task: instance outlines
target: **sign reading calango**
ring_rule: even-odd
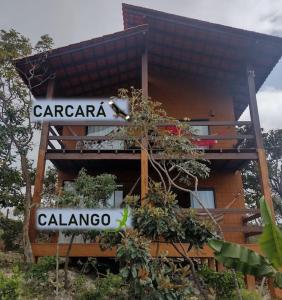
[[[101,99],[56,99],[48,100],[46,99],[34,100],[32,104],[31,122],[54,121],[102,121],[120,121],[128,119],[129,110],[128,105],[128,101],[124,99],[114,99],[112,100],[100,98]]]
[[[44,208],[36,210],[36,225],[38,230],[95,230],[93,229],[106,230],[108,229],[113,230],[119,230],[125,228],[131,227],[132,223],[131,215],[128,208],[120,209],[63,209]]]

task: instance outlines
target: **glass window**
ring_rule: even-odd
[[[191,128],[193,133],[197,135],[209,135],[209,127],[207,126],[202,125],[200,126],[193,126],[192,124]]]
[[[196,135],[205,135],[205,136],[209,135],[209,126],[206,126],[203,125],[199,126],[191,126],[192,133],[194,133]],[[196,144],[198,149],[209,149],[209,141],[207,140],[199,140],[201,141],[196,141],[195,144]]]
[[[123,150],[125,149],[124,142],[123,140],[118,140],[112,139],[114,140],[102,141],[99,143],[88,143],[87,145],[87,149],[92,150],[98,150],[96,149],[105,150]],[[114,133],[118,128],[119,127],[113,126],[88,126],[87,129],[87,135],[90,136],[107,136]]]
[[[118,185],[119,190],[114,191],[114,192],[109,198],[106,202],[106,206],[110,208],[120,208],[120,206],[123,200],[123,194],[122,185]],[[74,181],[64,181],[64,190],[72,192],[73,190],[74,192]]]
[[[123,192],[122,190],[119,190],[115,191],[107,201],[107,206],[111,208],[120,208],[120,206],[123,200]]]
[[[197,190],[198,196],[205,207],[205,208],[209,208],[211,209],[215,208],[215,202],[214,191],[212,190]],[[192,193],[191,196],[191,207],[194,208],[202,208]]]

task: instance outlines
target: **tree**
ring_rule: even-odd
[[[264,143],[268,165],[269,174],[275,211],[280,218],[282,217],[282,129],[275,130],[271,130],[263,134]],[[258,199],[260,199],[262,195],[260,186],[257,163],[255,161],[251,161],[243,170],[242,174],[246,199],[247,204],[251,207],[259,207]]]
[[[15,207],[21,211],[23,207],[24,196],[22,192],[22,189],[24,185],[23,180],[21,176],[21,172],[15,167],[8,163],[4,163],[0,168],[0,208]]]
[[[62,207],[81,208],[100,208],[106,206],[106,201],[112,194],[116,189],[116,176],[109,174],[104,174],[93,176],[88,175],[85,169],[81,169],[79,173],[77,178],[75,179],[73,189],[69,191],[64,190],[56,197],[55,195],[55,200],[58,206]],[[75,236],[83,232],[75,232],[67,231],[66,234],[70,236],[70,240],[65,258],[65,263],[64,267],[65,277],[64,288],[69,288],[68,270],[69,258],[70,253],[71,249]]]
[[[165,279],[160,277],[160,282],[155,279],[159,274],[166,273],[166,266],[158,250],[156,261],[150,256],[144,244],[154,241],[158,246],[162,240],[170,243],[190,267],[181,268],[176,272],[185,276],[178,280],[179,284],[178,288],[183,291],[187,285],[187,273],[191,274],[195,286],[206,300],[208,296],[197,274],[193,260],[189,256],[189,252],[193,246],[202,247],[213,235],[212,231],[207,224],[198,220],[193,212],[181,209],[178,204],[176,194],[172,191],[179,190],[192,194],[214,223],[215,227],[221,231],[217,222],[203,204],[197,193],[198,178],[206,178],[209,174],[208,161],[203,159],[202,152],[193,141],[193,131],[187,122],[182,122],[168,115],[160,103],[142,95],[142,91],[132,88],[130,92],[123,89],[118,92],[121,99],[128,99],[130,108],[130,124],[115,134],[115,138],[126,138],[134,147],[138,147],[147,154],[148,160],[154,172],[149,175],[150,186],[148,194],[142,199],[137,196],[128,195],[124,200],[127,205],[131,206],[136,231],[121,234],[121,238],[113,237],[112,233],[107,239],[107,232],[101,241],[104,246],[111,246],[114,242],[117,247],[118,257],[127,257],[127,263],[121,261],[123,277],[131,286],[135,286],[135,297],[139,290],[141,295],[148,293],[157,293],[161,294],[162,284]],[[177,283],[168,275],[166,284],[171,287],[172,291],[169,297],[177,298]],[[177,269],[177,265],[172,260],[165,258],[170,266],[168,269]],[[131,250],[122,245],[133,245]],[[183,245],[188,243],[188,249]],[[163,289],[163,298],[166,290]],[[137,249],[139,244],[142,249]],[[142,257],[136,257],[137,253]],[[139,276],[135,274],[144,274]]]
[[[32,181],[32,163],[28,158],[28,154],[31,149],[32,145],[33,134],[35,127],[30,120],[30,112],[32,96],[31,92],[33,88],[32,84],[32,80],[45,59],[47,58],[46,53],[42,54],[36,62],[30,62],[31,67],[29,75],[25,78],[27,85],[25,85],[19,76],[14,66],[14,60],[20,57],[27,56],[33,53],[40,53],[51,48],[53,43],[51,38],[47,35],[42,36],[33,48],[29,39],[12,29],[8,31],[0,30],[0,135],[2,143],[0,148],[1,166],[0,173],[5,170],[9,170],[9,174],[12,174],[11,163],[13,160],[18,165],[24,188],[23,197],[24,214],[23,229],[23,243],[25,258],[27,262],[32,262],[33,258],[31,246],[28,234],[32,193],[31,191]],[[38,78],[41,85],[47,79],[49,75]],[[11,188],[15,187],[11,184]],[[11,189],[9,193],[14,191]]]

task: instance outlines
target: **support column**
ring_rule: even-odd
[[[255,74],[254,69],[250,66],[248,66],[247,69],[248,86],[249,92],[249,104],[251,120],[253,125],[254,133],[256,142],[256,146],[258,155],[258,165],[260,181],[262,192],[271,210],[274,219],[274,211],[269,180],[268,166],[267,164],[265,151],[263,143],[263,139],[261,131],[261,127],[259,117],[257,105],[256,93],[255,82]]]
[[[249,290],[255,290],[256,288],[256,284],[255,277],[251,275],[246,275],[245,278],[246,283],[248,291]]]
[[[148,146],[148,139],[146,135],[142,140],[141,159],[141,203],[143,198],[147,195],[148,191],[148,154],[147,150]],[[145,51],[142,55],[142,67],[141,65],[142,72],[141,76],[142,80],[142,91],[143,97],[147,98],[148,96],[148,54],[146,49]]]
[[[46,153],[48,145],[49,126],[49,122],[44,122],[42,125],[40,142],[38,154],[37,166],[34,187],[34,191],[32,201],[32,206],[30,214],[29,233],[30,241],[33,242],[35,241],[37,233],[35,221],[35,214],[37,205],[41,203],[41,195],[43,188],[44,176],[45,172],[46,160]],[[50,80],[48,83],[47,92],[46,97],[49,99],[53,98],[54,90],[54,80]]]

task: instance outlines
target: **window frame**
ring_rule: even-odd
[[[217,204],[216,193],[215,188],[211,187],[200,187],[196,190],[199,191],[211,191],[213,194],[214,204],[214,208],[206,208],[209,209],[215,209],[217,208]],[[191,193],[189,193],[190,199],[190,204],[192,209],[199,209],[197,208],[193,208],[192,205],[192,197]],[[192,191],[195,192],[195,190]],[[201,207],[200,209],[202,209]]]

